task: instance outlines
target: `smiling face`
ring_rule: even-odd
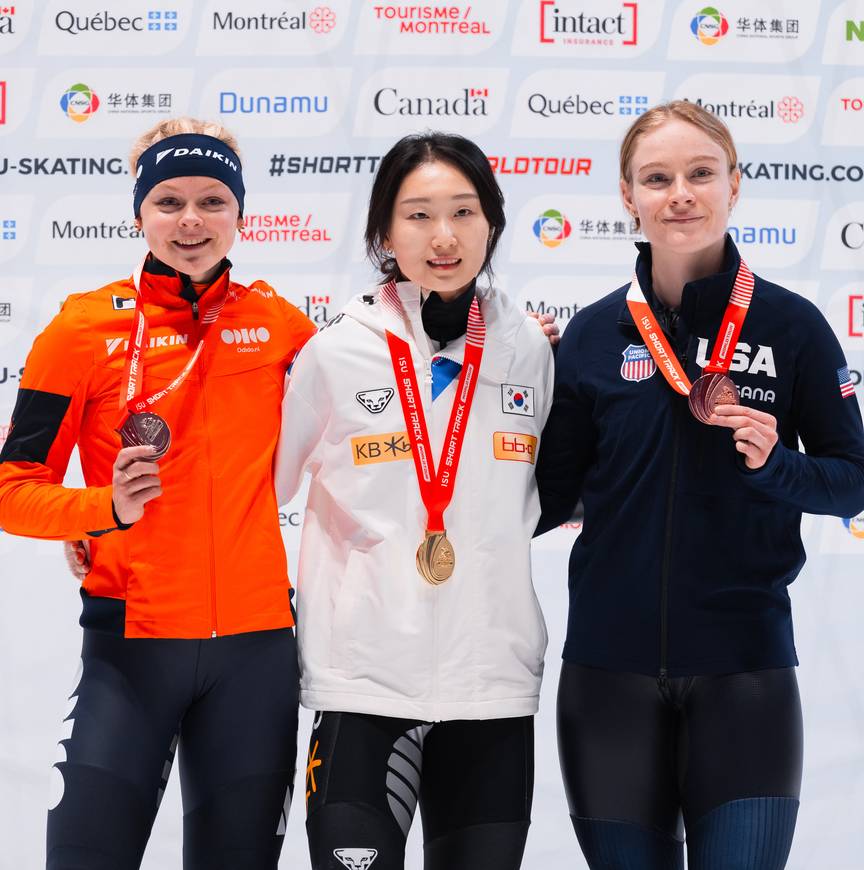
[[[437,292],[445,300],[454,298],[466,289],[481,271],[485,258],[490,236],[490,226],[483,213],[477,191],[465,175],[447,163],[435,161],[421,164],[404,178],[396,197],[389,230],[384,242],[385,247],[393,250],[400,272],[409,280],[428,290]]]
[[[151,189],[141,205],[140,222],[150,250],[158,259],[179,272],[186,273],[195,283],[207,283],[214,275],[219,265],[232,246],[238,228],[241,224],[237,200],[225,184],[210,177],[187,176],[162,181]]]
[[[707,250],[722,242],[731,209],[737,201],[740,183],[740,172],[737,168],[730,174],[728,158],[722,147],[705,132],[693,124],[673,118],[641,135],[634,149],[629,168],[631,180],[621,179],[621,192],[626,209],[639,219],[642,231],[654,248],[672,253],[692,254]]]

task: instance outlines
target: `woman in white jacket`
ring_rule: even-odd
[[[275,465],[280,504],[294,495],[306,469],[312,474],[302,540],[297,596],[303,705],[318,711],[310,744],[307,776],[308,833],[313,868],[403,868],[405,841],[418,800],[423,820],[426,870],[518,869],[529,824],[533,779],[533,715],[536,711],[547,635],[530,576],[530,539],[540,514],[533,470],[539,439],[551,403],[552,355],[543,331],[499,291],[475,283],[488,268],[504,225],[503,198],[483,152],[463,137],[434,133],[402,138],[382,160],[373,185],[366,232],[367,249],[387,283],[355,298],[305,346],[295,365],[283,404],[283,433]]]

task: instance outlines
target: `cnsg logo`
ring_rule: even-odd
[[[147,11],[146,16],[115,16],[106,11],[89,16],[76,14],[68,10],[62,10],[56,14],[54,22],[57,29],[72,36],[76,36],[85,33],[116,33],[177,31],[178,27],[178,14],[176,10],[153,9]]]
[[[69,118],[77,123],[82,123],[90,119],[99,108],[100,100],[87,84],[79,83],[73,85],[61,96],[60,103],[61,109]]]
[[[558,44],[575,46],[586,45],[612,45],[635,46],[638,42],[638,2],[624,2],[620,4],[620,12],[616,15],[591,15],[581,12],[574,14],[563,14],[559,6],[559,0],[540,0],[540,29],[539,40],[541,44]]]
[[[864,512],[855,517],[849,518],[844,518],[842,521],[844,526],[851,536],[858,539],[864,540]]]
[[[714,7],[705,7],[696,14],[691,21],[690,26],[691,31],[695,38],[705,45],[713,45],[717,43],[728,33],[729,27],[728,21],[720,11]]]
[[[572,227],[569,221],[563,213],[554,209],[549,209],[542,213],[533,224],[533,232],[536,238],[547,248],[555,248],[561,245],[571,235]]]
[[[445,116],[468,117],[487,116],[489,88],[464,88],[448,96],[403,96],[396,87],[387,87],[377,90],[373,99],[373,107],[378,114],[386,116]]]
[[[214,10],[212,22],[212,29],[219,32],[228,31],[274,31],[293,32],[310,30],[317,34],[327,34],[336,27],[337,19],[336,13],[329,6],[317,6],[311,10],[292,15],[283,12],[279,15],[262,13],[254,15],[240,15],[230,11],[222,13]]]
[[[15,33],[14,24],[15,6],[0,6],[0,36]]]
[[[221,332],[221,338],[224,343],[230,345],[236,345],[237,352],[259,352],[261,348],[258,345],[268,342],[271,336],[269,330],[263,327],[224,329]]]

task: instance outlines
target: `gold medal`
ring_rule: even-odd
[[[418,571],[430,585],[439,585],[451,577],[455,566],[455,554],[452,546],[446,536],[446,531],[440,532],[434,532],[426,530],[424,540],[418,548],[416,558],[416,563]]]

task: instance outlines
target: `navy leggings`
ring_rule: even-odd
[[[785,867],[793,837],[801,785],[803,740],[800,700],[794,669],[789,668],[724,675],[661,679],[637,674],[608,671],[564,662],[558,692],[558,731],[559,753],[573,825],[591,870],[684,870],[685,831],[689,870],[781,870]]]
[[[84,629],[81,678],[70,700],[55,771],[55,805],[48,813],[47,870],[137,870],[178,748],[184,813],[183,870],[275,870],[282,844],[295,767],[298,687],[296,647],[292,629],[253,632],[204,640],[130,639]]]

